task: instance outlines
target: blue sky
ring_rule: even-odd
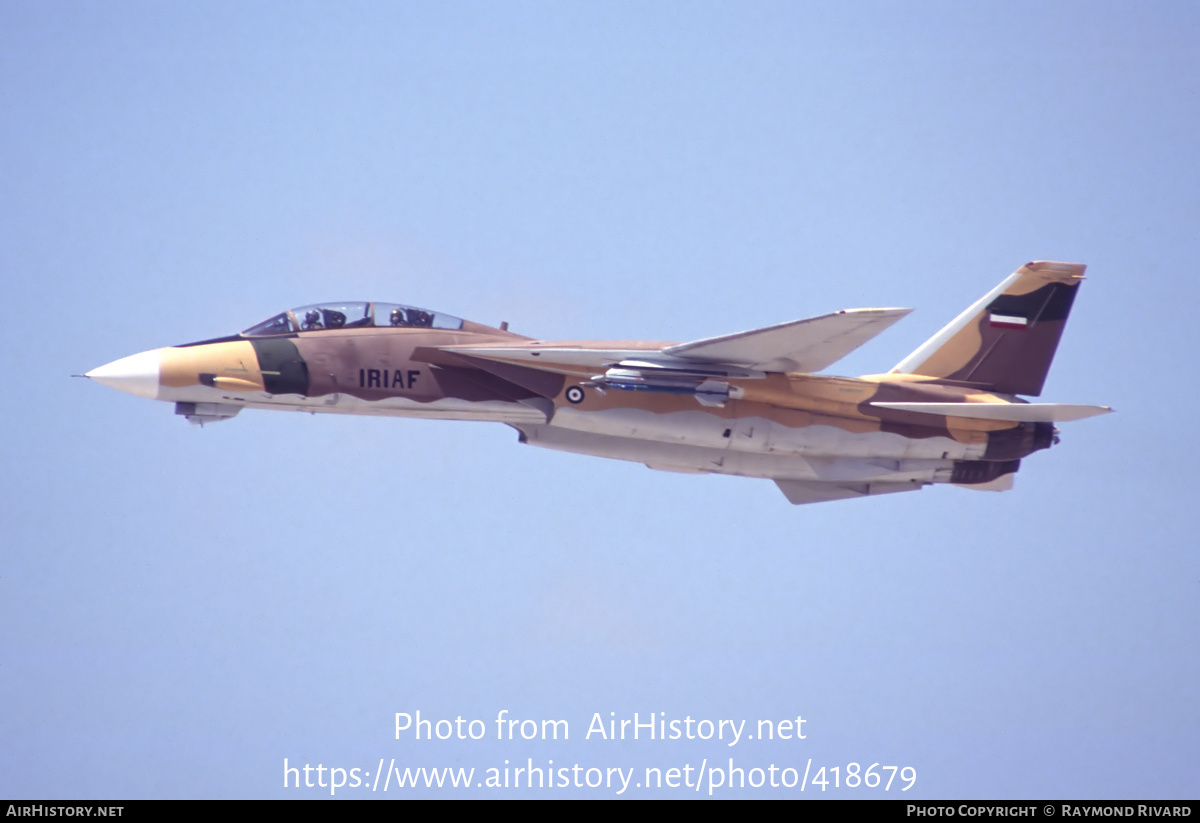
[[[1196,480],[1189,466],[1195,385],[1200,13],[1181,3],[641,3],[7,3],[0,7],[0,245],[9,310],[0,333],[11,363],[2,409],[0,625],[0,795],[38,797],[325,797],[329,789],[283,789],[283,761],[375,773],[381,759],[408,767],[572,766],[645,770],[728,761],[743,768],[913,766],[912,790],[827,789],[833,797],[1194,797],[1200,726]],[[1065,425],[1062,445],[1025,460],[1014,491],[996,496],[943,487],[871,500],[792,508],[768,481],[681,475],[521,446],[506,426],[248,412],[221,426],[190,428],[170,408],[68,377],[133,352],[230,333],[292,306],[327,300],[383,300],[420,305],[543,338],[694,339],[857,306],[915,306],[914,314],[829,370],[843,375],[885,371],[1018,265],[1037,258],[1090,265],[1043,399],[1113,405],[1118,414]],[[804,741],[585,740],[593,714],[617,718],[806,719]],[[484,720],[491,735],[480,741],[394,739],[395,713]],[[337,797],[612,796],[605,788],[339,791]],[[495,741],[499,711],[521,719],[567,719],[570,741]],[[794,788],[718,789],[717,796],[812,796]],[[687,796],[692,790],[631,788],[624,796]]]

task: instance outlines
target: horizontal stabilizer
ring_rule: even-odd
[[[775,481],[777,485],[790,502],[797,505],[846,499],[851,499],[874,495],[918,490],[927,484],[919,481],[857,483],[834,483],[815,481],[787,480],[780,479]]]
[[[1112,412],[1110,407],[1102,406],[1041,403],[939,403],[917,402],[873,402],[869,405],[879,408],[944,416],[988,420],[1041,423],[1067,422]]]
[[[768,372],[817,372],[839,360],[871,339],[912,311],[904,308],[880,308],[876,309],[851,309],[831,314],[758,329],[668,346],[662,350],[664,354],[695,361],[736,365]]]

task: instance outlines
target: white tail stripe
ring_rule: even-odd
[[[1028,322],[1027,318],[1017,316],[997,314],[993,312],[990,316],[990,325],[994,327],[1014,329],[1024,329],[1028,327]]]

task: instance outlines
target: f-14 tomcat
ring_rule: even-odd
[[[1039,396],[1085,268],[1080,264],[1032,262],[1013,273],[887,373],[851,378],[818,374],[910,312],[900,308],[857,308],[754,330],[680,343],[633,341],[544,341],[407,305],[370,302],[322,303],[282,312],[238,334],[135,354],[92,370],[86,377],[132,394],[173,402],[176,413],[201,424],[229,419],[245,408],[503,422],[519,430],[520,443],[642,463],[656,470],[768,478],[796,505],[913,490],[938,482],[989,490],[1008,489],[1023,457],[1059,442],[1054,424],[1108,412],[1108,407],[1027,402],[1017,395]]]

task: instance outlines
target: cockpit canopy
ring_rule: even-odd
[[[391,328],[411,327],[461,330],[464,321],[460,318],[415,307],[397,304],[368,302],[331,302],[300,307],[283,312],[243,331],[243,336],[258,336],[294,333],[298,332],[370,327]]]

